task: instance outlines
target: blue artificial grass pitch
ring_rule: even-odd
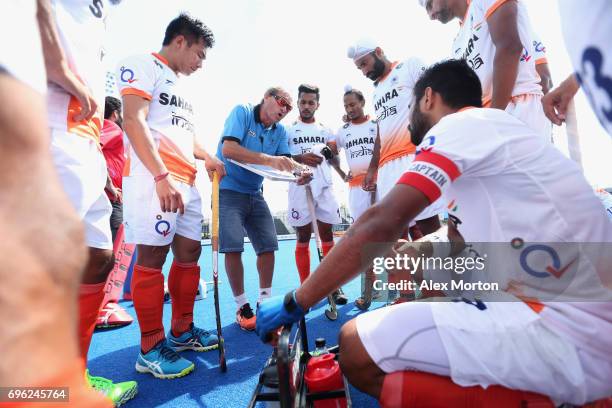
[[[244,407],[248,404],[264,364],[272,351],[271,347],[262,343],[255,333],[241,330],[235,322],[236,307],[225,272],[224,258],[221,254],[219,258],[220,300],[221,318],[225,342],[228,371],[224,374],[219,371],[217,350],[201,353],[187,351],[180,354],[195,363],[195,371],[185,377],[171,380],[155,379],[151,374],[140,374],[135,371],[134,366],[139,350],[140,335],[134,309],[131,302],[124,301],[120,304],[135,318],[134,323],[124,328],[95,332],[90,349],[88,366],[92,375],[101,376],[117,381],[134,380],[138,382],[139,391],[136,397],[124,406],[129,407]],[[309,336],[309,344],[314,347],[314,337],[324,337],[328,344],[337,344],[337,337],[342,324],[356,316],[359,312],[353,305],[353,300],[360,295],[360,279],[355,279],[343,288],[349,299],[348,305],[339,308],[338,320],[332,323],[324,315],[326,300],[313,308],[307,317],[307,328]],[[279,241],[279,248],[277,252],[272,290],[274,295],[281,295],[298,286],[299,282],[294,256],[295,240]],[[245,270],[245,292],[254,309],[258,295],[258,276],[255,265],[256,257],[251,245],[247,243],[242,257]],[[196,302],[194,314],[197,326],[216,333],[212,284],[208,284],[207,298]],[[203,246],[200,261],[202,279],[212,282],[212,258],[210,246]],[[351,397],[355,407],[378,407],[376,400],[351,387]],[[166,331],[170,329],[171,304],[165,304],[163,321]],[[311,241],[311,264],[313,270],[318,263],[314,241]],[[164,267],[164,275],[168,273],[172,259],[170,254]]]

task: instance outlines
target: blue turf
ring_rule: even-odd
[[[195,362],[195,371],[186,377],[170,380],[159,380],[148,374],[139,374],[133,368],[138,354],[139,334],[137,322],[123,328],[95,333],[89,353],[89,366],[91,374],[109,378],[115,381],[138,380],[139,394],[125,407],[245,407],[256,385],[259,373],[272,350],[270,346],[262,344],[254,333],[241,330],[235,322],[235,305],[225,273],[224,258],[219,256],[219,265],[221,318],[226,347],[228,370],[224,375],[218,370],[218,354],[216,350],[202,353],[184,352],[180,354]],[[351,303],[360,293],[360,280],[356,279],[343,288],[349,297],[349,304],[340,308],[338,320],[332,323],[323,314],[326,303],[322,302],[309,313],[307,323],[310,344],[314,345],[314,337],[325,337],[328,344],[336,344],[339,330],[342,324],[357,315],[358,311]],[[279,241],[279,250],[276,254],[276,265],[273,283],[273,294],[280,295],[297,286],[299,281],[294,256],[295,241]],[[246,293],[254,309],[258,294],[258,277],[255,266],[255,255],[250,244],[246,244],[243,256]],[[195,325],[216,332],[212,286],[208,285],[208,297],[195,303]],[[211,246],[203,246],[200,261],[202,279],[212,282],[211,261]],[[355,407],[375,407],[378,403],[374,399],[351,388],[351,396]],[[164,307],[164,324],[166,331],[170,328],[171,305],[167,303]],[[316,249],[311,241],[311,266],[317,266]],[[122,306],[135,318],[135,313],[131,302],[121,302]],[[163,272],[168,273],[171,260],[170,255]]]

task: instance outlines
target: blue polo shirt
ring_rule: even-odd
[[[260,105],[245,104],[236,106],[225,121],[224,129],[218,145],[216,156],[224,162],[227,174],[221,181],[219,189],[226,189],[249,194],[260,193],[263,182],[263,177],[249,171],[228,161],[222,154],[222,145],[225,140],[237,141],[241,146],[249,150],[275,156],[285,155],[290,156],[287,134],[283,124],[274,124],[266,129],[259,119]]]

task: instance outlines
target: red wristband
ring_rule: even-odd
[[[156,183],[166,178],[167,178],[170,173],[168,172],[166,172],[154,177],[154,180]]]

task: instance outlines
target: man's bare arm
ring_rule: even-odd
[[[291,158],[283,156],[273,156],[262,153],[249,150],[243,147],[237,142],[233,140],[224,140],[222,148],[222,153],[225,158],[232,159],[241,162],[254,164],[265,165],[284,171],[293,171],[297,163],[292,160]]]
[[[156,192],[160,201],[160,207],[163,212],[175,212],[184,213],[184,204],[182,196],[175,183],[170,175],[163,176],[169,172],[161,158],[146,121],[149,109],[150,101],[136,95],[123,95],[124,125],[124,129],[137,156],[153,177],[162,176],[155,183]]]
[[[545,96],[553,87],[552,77],[549,68],[548,63],[541,63],[536,65],[536,70],[541,79],[540,83],[542,90]]]
[[[375,180],[378,169],[380,153],[381,146],[380,137],[380,132],[377,126],[377,134],[374,145],[373,149],[372,156],[366,176],[363,185],[363,189],[367,191],[374,191],[376,184]]]
[[[97,103],[88,89],[76,76],[70,69],[63,49],[61,45],[53,14],[52,8],[49,0],[37,0],[37,19],[41,37],[41,41],[47,76],[48,80],[58,85],[72,95],[77,98],[81,107],[81,111],[74,116],[73,120],[78,121],[91,119],[98,109]]]
[[[319,266],[296,292],[296,301],[305,309],[311,307],[334,290],[361,272],[367,270],[375,257],[384,256],[401,235],[406,225],[424,209],[430,204],[424,194],[410,186],[397,184],[382,201],[369,209],[355,222],[336,246],[323,260]]]
[[[517,24],[518,6],[516,1],[512,0],[505,3],[498,8],[488,19],[489,28],[493,42],[496,48],[494,61],[493,82],[493,87],[491,105],[492,108],[502,109],[506,108],[511,99],[517,76],[520,57],[523,50],[523,46],[519,36]]]
[[[212,182],[212,172],[214,171],[218,173],[220,179],[226,174],[225,167],[222,161],[217,158],[213,155],[209,154],[196,136],[194,139],[194,157],[200,160],[204,160],[206,169],[210,179]]]

